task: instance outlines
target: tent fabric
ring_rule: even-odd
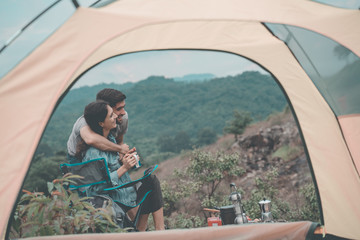
[[[88,240],[96,240],[100,239],[105,240],[113,240],[117,239],[128,240],[142,239],[153,240],[184,239],[191,240],[202,239],[225,240],[233,240],[264,239],[268,240],[289,239],[314,239],[315,235],[308,232],[313,230],[316,224],[304,221],[305,222],[279,223],[257,223],[238,226],[239,225],[227,225],[219,227],[211,227],[192,229],[181,229],[135,233],[107,234],[87,234],[55,236],[49,236],[45,238],[48,240],[56,239],[71,240],[81,240],[86,238]]]
[[[360,141],[360,114],[353,114],[349,115],[343,116],[338,117],[340,125],[352,156],[356,167],[358,172],[360,171],[360,149],[359,145]]]
[[[353,128],[359,130],[358,117],[354,118],[353,124],[340,120],[343,131],[339,128],[339,122],[317,89],[296,60],[285,44],[267,31],[262,22],[288,24],[308,29],[324,35],[340,43],[360,57],[360,15],[359,11],[339,9],[308,1],[268,0],[251,1],[181,0],[123,0],[109,5],[101,9],[89,9],[81,8],[59,29],[0,81],[0,107],[3,117],[1,128],[2,135],[0,152],[3,157],[0,173],[0,227],[3,236],[11,212],[29,167],[33,155],[46,125],[59,99],[82,73],[103,60],[116,55],[148,50],[177,49],[199,49],[221,51],[240,55],[258,63],[274,75],[284,90],[292,105],[300,126],[306,145],[320,197],[324,224],[327,232],[333,235],[349,238],[357,238],[360,234],[360,207],[358,203],[360,196],[360,179],[354,163],[359,161],[358,155],[352,154],[349,150],[356,148],[357,137],[350,137],[354,132]],[[288,223],[284,226],[291,228],[292,224]],[[226,231],[219,228],[219,232]]]

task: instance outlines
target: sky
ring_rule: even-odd
[[[209,73],[219,77],[239,74],[245,71],[252,70],[259,71],[265,73],[259,66],[241,57],[227,53],[205,51],[175,50],[169,51],[153,51],[129,54],[113,58],[100,64],[86,73],[77,83],[74,87],[78,87],[86,85],[93,85],[101,82],[110,83],[114,82],[117,83],[134,82],[145,79],[151,75],[164,76],[169,78],[176,77],[181,77],[188,74],[198,74]],[[17,38],[0,55],[0,78],[4,76],[8,70],[12,68],[28,54],[39,44],[68,18],[76,11],[70,0],[63,0],[40,18],[36,21]],[[20,29],[24,27],[26,24],[55,1],[46,0],[8,0],[4,1],[0,1],[0,48]],[[87,0],[79,1],[80,5],[87,6],[95,1]]]

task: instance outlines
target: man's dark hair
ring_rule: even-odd
[[[111,107],[113,107],[118,103],[124,101],[126,98],[125,94],[115,89],[107,88],[105,88],[97,93],[96,98],[96,100],[102,100],[108,102]]]

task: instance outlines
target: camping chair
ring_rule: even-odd
[[[98,208],[103,206],[104,201],[116,203],[114,207],[116,221],[119,226],[123,228],[132,228],[137,232],[136,226],[140,215],[142,204],[148,196],[151,190],[147,191],[137,203],[136,205],[130,206],[110,198],[106,194],[113,190],[130,187],[139,184],[152,174],[157,169],[158,165],[151,167],[144,171],[144,175],[140,178],[125,184],[114,187],[109,187],[102,190],[105,195],[99,195],[90,200],[93,205]],[[69,190],[75,190],[79,193],[79,197],[86,196],[86,188],[93,185],[107,183],[111,186],[110,175],[107,164],[107,161],[103,158],[99,158],[97,159],[93,159],[85,162],[72,164],[66,163],[60,165],[60,167],[62,174],[71,173],[77,175],[83,176],[83,178],[77,178],[72,181],[76,182],[69,185]],[[138,210],[133,221],[127,216],[126,212],[131,209],[136,207],[139,206]]]

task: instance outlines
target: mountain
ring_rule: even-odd
[[[96,93],[103,88],[114,88],[126,93],[126,109],[129,114],[129,129],[124,140],[131,146],[135,146],[144,156],[148,156],[160,153],[158,142],[159,137],[173,137],[180,133],[190,140],[189,145],[196,143],[199,132],[206,128],[220,136],[223,134],[223,128],[233,117],[233,110],[250,112],[256,121],[264,119],[271,113],[282,111],[286,104],[286,100],[282,92],[272,77],[258,72],[245,72],[239,75],[213,79],[201,82],[180,82],[161,76],[152,76],[137,83],[117,84],[102,84],[90,87],[83,87],[69,91],[68,93],[58,105],[47,126],[40,144],[40,149],[50,149],[54,152],[66,151],[66,143],[74,122],[83,112],[84,107],[90,102],[95,100]]]
[[[203,73],[205,74],[189,74],[182,77],[178,77],[174,78],[174,81],[193,82],[196,81],[204,81],[209,80],[217,77],[213,74],[207,73]]]

